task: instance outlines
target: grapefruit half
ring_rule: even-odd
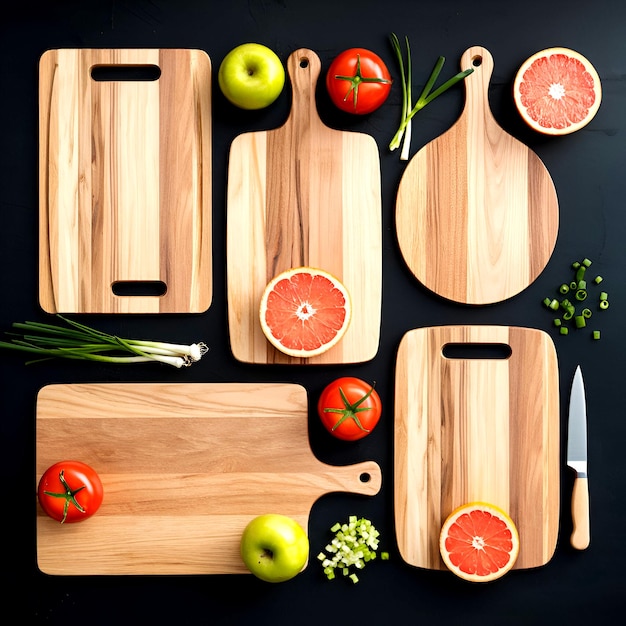
[[[520,543],[517,529],[512,519],[499,507],[483,502],[473,502],[459,507],[448,516],[442,527],[440,537],[440,552],[446,566],[459,577],[472,582],[488,582],[501,577],[513,567],[518,556]]]
[[[555,47],[540,51],[527,59],[518,70],[513,87],[515,103],[520,114],[529,126],[539,132],[552,135],[564,135],[578,130],[588,124],[595,115],[601,103],[601,83],[597,72],[591,63],[583,56],[577,52],[567,48]]]
[[[349,326],[351,315],[351,303],[348,291],[338,279],[326,271],[309,267],[298,267],[283,272],[271,280],[265,288],[260,305],[260,320],[263,331],[269,342],[280,351],[290,356],[306,358],[316,356],[330,349],[340,341]]]

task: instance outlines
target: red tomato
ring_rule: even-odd
[[[70,460],[56,463],[47,469],[43,474],[38,485],[38,500],[45,513],[54,519],[63,523],[79,522],[92,516],[99,508],[103,499],[103,487],[100,478],[92,468],[84,463]]]
[[[356,114],[367,114],[379,108],[387,98],[391,88],[392,80],[389,72],[385,64],[379,56],[369,50],[361,48],[351,48],[341,53],[332,61],[326,76],[326,86],[332,102],[340,109],[346,112]]]
[[[352,377],[342,377],[330,383],[321,393],[318,403],[318,414],[324,426],[331,434],[340,439],[351,441],[361,439],[370,433],[379,421],[382,411],[382,405],[379,395],[370,384],[360,379]]]

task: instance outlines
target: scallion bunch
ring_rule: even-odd
[[[12,327],[23,332],[6,334],[16,337],[8,342],[0,342],[0,348],[10,349],[35,354],[41,357],[27,362],[31,363],[54,358],[60,358],[125,364],[155,361],[179,368],[190,365],[199,360],[209,350],[204,343],[195,343],[188,346],[162,342],[126,339],[100,331],[57,314],[65,324],[64,326],[35,322],[14,323]]]

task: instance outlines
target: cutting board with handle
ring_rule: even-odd
[[[335,130],[322,123],[316,108],[315,90],[321,67],[320,58],[310,49],[298,49],[288,57],[287,67],[292,89],[292,108],[284,125],[274,130],[244,133],[236,137],[230,148],[227,199],[227,288],[229,330],[232,353],[239,361],[251,363],[323,364],[360,362],[372,359],[378,350],[381,317],[382,275],[381,189],[379,154],[375,140],[368,134]],[[259,305],[266,284],[282,271],[302,265],[326,270],[343,282],[351,296],[352,318],[347,332],[338,344],[321,355],[305,359],[287,356],[273,347],[264,336],[259,320]]]
[[[401,340],[397,356],[395,394],[394,504],[397,541],[402,558],[411,565],[433,570],[446,569],[439,552],[439,534],[445,519],[458,506],[475,501],[491,503],[506,511],[517,525],[521,548],[514,568],[532,568],[546,564],[555,550],[559,520],[559,388],[557,359],[554,344],[548,335],[541,330],[502,326],[442,326],[410,330]]]
[[[396,224],[399,246],[409,269],[424,286],[446,299],[466,304],[477,305],[495,303],[516,295],[530,285],[547,265],[556,243],[559,215],[556,191],[548,169],[534,152],[499,126],[490,110],[488,91],[494,65],[492,56],[485,48],[474,46],[465,51],[461,58],[461,69],[475,69],[463,82],[466,92],[465,106],[460,117],[450,129],[419,150],[408,164],[399,184],[396,202]]]
[[[212,296],[211,207],[211,62],[205,51],[181,49],[57,49],[43,53],[39,68],[40,207],[39,294],[41,307],[49,313],[195,313],[209,309]]]
[[[316,499],[330,492],[349,492],[373,496],[381,487],[381,470],[375,462],[368,461],[346,466],[329,466],[313,456],[308,437],[307,391],[300,385],[276,383],[105,383],[97,384],[52,384],[39,390],[36,414],[36,481],[51,464],[69,458],[85,462],[98,472],[104,485],[104,500],[96,515],[79,523],[61,525],[37,509],[37,548],[39,569],[48,574],[202,574],[247,572],[239,554],[239,542],[245,525],[256,515],[275,512],[294,518],[307,530],[310,510]]]

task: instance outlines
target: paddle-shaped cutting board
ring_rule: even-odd
[[[156,49],[63,49],[46,51],[41,57],[39,70],[40,206],[39,295],[41,307],[49,313],[198,313],[209,308],[212,296],[211,206],[211,61],[205,52],[198,50]]]
[[[277,129],[242,134],[235,138],[230,148],[227,200],[227,277],[229,330],[232,352],[238,360],[250,363],[304,363],[323,364],[360,362],[372,359],[378,350],[380,329],[382,273],[381,191],[379,153],[374,138],[363,133],[339,131],[328,127],[320,119],[316,108],[315,89],[321,67],[319,57],[311,50],[300,49],[293,52],[286,62],[292,89],[292,109],[284,125]],[[278,273],[298,266],[312,266],[328,271],[343,282],[352,297],[352,319],[347,332],[339,343],[324,354],[307,359],[290,357],[278,351],[265,338],[259,322],[259,305],[265,286]]]
[[[409,268],[422,284],[440,296],[457,302],[475,305],[495,303],[516,295],[532,283],[548,263],[556,242],[559,219],[557,197],[552,179],[544,164],[532,150],[502,129],[495,120],[489,107],[488,90],[494,60],[487,50],[479,46],[470,48],[461,56],[461,69],[474,68],[474,72],[465,78],[466,101],[461,116],[449,130],[420,149],[407,165],[399,186],[396,205],[396,227],[400,249]]]
[[[396,363],[394,476],[396,534],[401,555],[408,564],[429,569],[446,569],[439,552],[440,529],[447,516],[458,506],[474,501],[484,501],[498,506],[508,512],[518,528],[520,539],[520,552],[514,568],[531,568],[543,565],[551,558],[556,545],[559,517],[559,396],[557,359],[554,344],[547,334],[539,330],[504,326],[444,326],[411,330],[401,339]],[[500,350],[510,351],[509,358],[501,358]],[[484,357],[486,347],[495,352]]]
[[[307,395],[301,385],[272,383],[110,383],[102,384],[61,384],[45,386],[38,394],[36,422],[36,481],[52,463],[69,458],[83,461],[94,468],[103,480],[104,500],[96,515],[79,523],[60,525],[37,508],[37,549],[39,569],[50,574],[198,574],[247,572],[238,552],[241,533],[251,518],[264,513],[280,513],[296,519],[307,531],[310,508],[318,498],[330,492],[351,492],[374,496],[381,487],[381,468],[373,461],[340,467],[324,464],[314,456],[309,445]]]

